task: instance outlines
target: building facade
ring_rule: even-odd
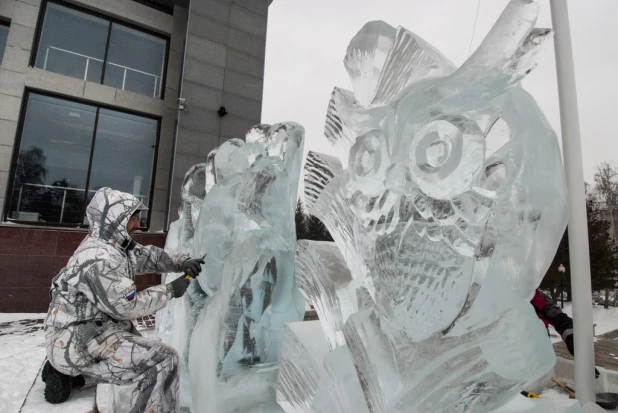
[[[269,0],[0,0],[0,212],[0,312],[46,312],[50,283],[88,231],[84,210],[95,191],[104,185],[136,195],[150,210],[141,216],[142,232],[136,237],[139,242],[163,246],[168,225],[177,218],[181,185],[185,172],[195,163],[204,162],[208,153],[227,139],[243,136],[249,127],[260,122],[267,20]],[[137,282],[142,288],[159,282],[159,276],[147,275]]]

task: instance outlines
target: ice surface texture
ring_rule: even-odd
[[[205,163],[195,165],[186,173],[181,192],[180,218],[170,225],[165,248],[169,251],[181,251],[195,257],[206,256],[202,274],[190,285],[186,295],[172,302],[157,314],[157,331],[160,338],[177,349],[181,357],[181,405],[189,407],[193,413],[260,412],[274,412],[281,411],[275,400],[276,379],[285,322],[302,320],[304,312],[304,299],[296,287],[294,262],[296,243],[294,213],[301,169],[305,129],[294,122],[271,125],[257,125],[247,133],[246,140],[230,139],[209,154]],[[170,281],[183,274],[168,274],[166,282]]]
[[[190,338],[199,312],[203,306],[207,297],[197,282],[192,282],[183,297],[173,300],[163,309],[157,313],[156,318],[157,335],[164,342],[170,345],[177,350],[180,356],[180,400],[182,406],[191,406],[191,398],[188,362]],[[179,210],[179,219],[171,224],[166,240],[165,250],[172,253],[180,252],[188,255],[192,255],[196,222],[207,191],[206,179],[208,174],[208,165],[212,164],[210,157],[209,162],[195,165],[186,173],[181,190],[181,204]],[[179,273],[168,273],[164,282],[169,283],[183,274]]]
[[[205,169],[206,195],[195,223],[192,257],[201,257],[207,254],[202,274],[197,279],[196,287],[208,296],[195,321],[189,348],[189,367],[193,413],[271,413],[280,411],[275,395],[284,323],[302,320],[305,301],[296,286],[295,269],[296,237],[294,215],[303,153],[304,129],[294,122],[271,125],[260,125],[250,130],[245,141],[234,139],[226,141],[208,158]]]
[[[323,221],[336,242],[330,245],[300,242],[297,263],[299,286],[318,311],[323,334],[313,338],[329,351],[325,356],[311,351],[298,330],[288,329],[276,397],[287,413],[357,411],[377,413],[429,412],[489,412],[500,408],[529,381],[540,377],[552,367],[556,359],[549,340],[529,301],[551,261],[567,222],[567,191],[556,136],[532,97],[518,83],[535,67],[535,58],[552,32],[534,27],[540,6],[532,0],[512,0],[477,51],[458,69],[428,43],[402,27],[396,29],[383,22],[368,22],[350,42],[344,62],[355,91],[334,88],[324,130],[338,157],[310,153],[306,163],[305,195],[308,211]],[[299,353],[313,358],[298,363]]]

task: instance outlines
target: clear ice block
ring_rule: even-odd
[[[189,345],[197,314],[205,302],[206,296],[197,283],[192,283],[183,297],[173,300],[163,309],[156,314],[157,337],[177,350],[180,357],[180,400],[181,406],[191,406],[190,382],[188,368]],[[171,223],[166,239],[165,250],[171,253],[178,253],[190,255],[192,251],[195,228],[200,209],[206,195],[206,186],[207,164],[201,163],[193,166],[186,172],[181,189],[181,204],[179,208],[179,218]],[[168,283],[179,277],[185,275],[180,273],[168,273],[165,277],[164,283]]]
[[[234,412],[267,413],[281,412],[275,394],[284,323],[303,320],[305,300],[296,287],[295,268],[296,237],[294,215],[303,153],[304,129],[298,124],[282,123],[271,126],[262,124],[249,131],[246,142],[236,139],[228,141],[219,147],[214,158],[215,183],[209,190],[198,217],[192,255],[200,257],[207,253],[202,275],[196,279],[209,297],[198,316],[191,339],[189,361],[191,381],[193,413],[230,413]]]
[[[202,274],[190,284],[187,294],[173,301],[157,315],[157,331],[160,338],[177,349],[181,357],[180,374],[181,406],[190,407],[192,412],[280,412],[275,400],[275,392],[284,322],[301,320],[304,314],[304,299],[296,287],[294,260],[296,245],[294,214],[302,161],[304,129],[294,122],[273,125],[257,125],[247,133],[246,140],[230,139],[209,154],[205,163],[196,165],[188,171],[182,186],[180,216],[170,227],[165,248],[169,251],[180,251],[197,258],[206,256]],[[167,283],[183,274],[168,274]]]
[[[534,28],[540,7],[534,0],[512,0],[478,49],[458,69],[428,43],[403,28],[396,29],[383,22],[369,22],[351,41],[344,62],[355,90],[334,89],[327,113],[325,133],[337,156],[310,153],[305,168],[305,198],[308,212],[322,220],[335,240],[332,246],[301,243],[297,260],[299,284],[320,315],[323,334],[330,349],[323,362],[334,352],[347,354],[353,363],[355,380],[347,380],[350,390],[357,382],[369,413],[439,412],[499,412],[526,383],[545,374],[556,360],[544,327],[529,302],[552,260],[567,221],[567,192],[558,144],[554,133],[533,98],[518,84],[536,65],[535,60],[552,31]],[[334,411],[345,405],[346,392],[331,391],[345,367],[334,367],[334,376],[307,366],[307,374],[320,375],[313,396],[294,401],[288,390],[303,385],[303,364],[299,364],[298,372],[279,382],[279,399],[286,412],[309,412]],[[344,262],[348,270],[331,270],[330,261]],[[323,253],[337,246],[341,254]]]

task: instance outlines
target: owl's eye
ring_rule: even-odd
[[[350,150],[350,162],[349,167],[351,180],[357,184],[359,189],[366,195],[370,197],[375,197],[381,195],[385,188],[386,171],[390,164],[388,151],[386,144],[386,138],[381,130],[372,130],[357,138],[355,143]]]
[[[427,148],[425,152],[425,167],[432,168],[438,168],[442,166],[448,159],[450,155],[452,148],[452,144],[450,139],[443,139],[442,137],[438,136]]]
[[[351,157],[355,175],[359,177],[363,177],[379,169],[382,155],[379,138],[376,133],[371,133],[371,132],[358,138],[355,144],[351,149]]]
[[[472,184],[473,178],[481,170],[484,159],[484,135],[477,123],[464,115],[443,115],[434,118],[420,128],[416,127],[409,128],[416,131],[412,137],[409,152],[410,171],[415,181],[425,194],[438,199],[447,199],[466,190]]]

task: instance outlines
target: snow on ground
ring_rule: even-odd
[[[49,404],[44,398],[44,392],[45,384],[42,380],[37,379],[34,384],[26,401],[20,411],[20,413],[83,413],[92,412],[94,405],[95,391],[96,387],[92,387],[82,390],[72,390],[69,401],[59,404]]]
[[[25,333],[12,325],[0,324],[0,412],[7,413],[18,413],[28,393],[45,357],[45,350],[44,335],[42,330],[27,329],[26,325]],[[28,318],[39,315],[31,314]]]
[[[76,403],[72,403],[70,408],[64,404],[62,410],[53,410],[42,398],[43,384],[40,379],[33,383],[39,374],[45,355],[44,334],[41,328],[42,320],[46,314],[12,314],[0,313],[0,412],[5,413],[39,413],[43,412],[48,413],[58,412],[67,413],[85,413],[85,407],[91,403],[93,396],[91,391],[75,392]],[[600,306],[595,306],[592,311],[597,335],[618,329],[618,307],[611,307],[607,310]],[[544,390],[540,396],[544,399],[568,399],[568,395],[560,389],[552,387]],[[565,303],[564,312],[572,316],[572,303]],[[27,405],[22,407],[29,391],[40,393],[30,397]],[[562,340],[552,328],[552,343]],[[147,330],[141,333],[147,336],[155,332]]]
[[[560,399],[569,398],[569,395],[563,390],[556,386],[557,387],[553,387],[546,389],[544,389],[542,393],[539,396],[544,399]]]
[[[44,319],[47,314],[45,313],[0,313],[0,323],[6,323],[20,320],[29,319]]]
[[[546,389],[539,395],[542,400],[548,400],[569,399],[569,395],[563,390],[556,386],[551,388]],[[591,406],[586,405],[584,409],[585,412],[614,412],[617,410],[607,410],[595,405]]]
[[[545,392],[542,394],[540,399],[532,399],[526,398],[520,395],[515,396],[502,407],[492,412],[493,413],[535,413],[574,412],[580,413],[582,410],[577,400],[573,400],[566,397],[558,397],[558,395],[553,395],[553,392],[547,393],[557,397],[545,397]],[[606,411],[595,405],[598,410],[583,410],[584,413],[595,413],[604,412]]]
[[[43,320],[47,314],[32,313],[26,314],[0,313],[0,413],[85,413],[91,411],[94,403],[94,387],[86,390],[76,390],[71,393],[71,397],[67,402],[57,405],[48,404],[43,397],[44,384],[40,378],[40,371],[46,355],[43,327]],[[151,338],[154,334],[154,317],[147,317],[136,321],[136,326],[143,336]]]
[[[618,307],[609,307],[608,309],[604,309],[602,305],[593,305],[593,323],[596,324],[595,331],[596,336],[618,329]],[[572,317],[572,302],[564,303],[564,307],[563,311],[571,317]],[[550,328],[552,344],[553,343],[561,341],[561,337],[551,328]]]
[[[43,319],[46,314],[0,314],[0,413],[85,413],[92,410],[94,401],[94,388],[82,391],[75,391],[68,402],[58,405],[52,405],[45,402],[43,394],[44,384],[40,378],[40,373],[46,354],[43,327]]]

